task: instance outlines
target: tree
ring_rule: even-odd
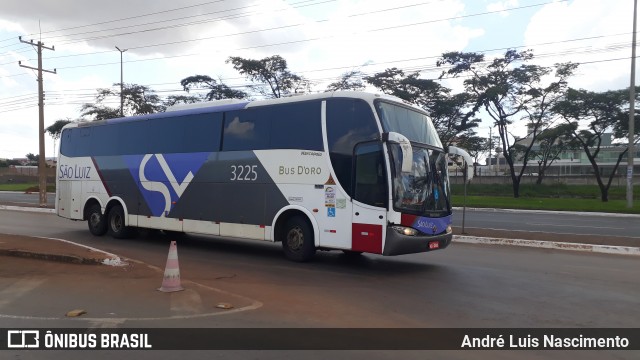
[[[340,80],[339,80],[328,85],[325,91],[327,92],[344,90],[345,91],[360,91],[365,89],[365,86],[362,80],[363,74],[360,70],[351,70],[342,74]]]
[[[184,91],[188,92],[193,89],[207,89],[211,90],[203,97],[208,101],[226,99],[240,99],[247,98],[248,94],[244,91],[232,89],[221,81],[219,82],[212,78],[206,75],[193,75],[195,76],[190,76],[181,80],[180,83],[184,90]]]
[[[44,130],[55,140],[59,139],[61,135],[62,128],[66,125],[72,122],[68,117],[66,120],[61,119],[56,121],[51,125]]]
[[[470,137],[475,135],[475,129],[481,120],[473,118],[475,111],[472,107],[474,98],[467,93],[451,94],[451,90],[430,79],[421,79],[418,72],[407,75],[401,70],[397,68],[392,68],[364,78],[366,82],[376,87],[387,94],[395,96],[423,108],[431,118],[445,147],[452,144],[459,137]]]
[[[34,155],[33,153],[29,153],[25,155],[28,160],[29,160],[29,164],[32,165],[37,164],[39,160],[39,155]]]
[[[457,143],[456,146],[465,149],[474,160],[474,176],[477,176],[477,166],[480,158],[484,152],[485,154],[489,144],[489,140],[483,137],[472,135],[474,136],[462,136]]]
[[[203,97],[190,95],[169,95],[166,100],[165,98],[164,104],[167,108],[173,106],[177,104],[189,104],[201,102],[204,100]]]
[[[577,90],[571,88],[566,91],[564,98],[554,106],[554,110],[565,120],[571,130],[570,135],[579,145],[585,153],[592,166],[601,194],[601,201],[608,202],[608,192],[618,168],[628,150],[627,146],[621,146],[621,150],[605,184],[603,177],[604,173],[597,160],[603,145],[604,134],[612,133],[615,138],[625,138],[629,131],[628,126],[629,90],[612,90],[598,93],[581,89]],[[635,113],[635,145],[640,139],[640,135],[638,109],[634,109]]]
[[[251,81],[259,83],[250,86],[251,89],[268,98],[279,98],[285,95],[293,93],[302,93],[310,91],[310,82],[303,77],[292,73],[288,68],[286,60],[279,55],[276,55],[258,60],[250,59],[246,59],[239,57],[230,57],[225,61],[232,64],[234,69]]]
[[[458,145],[467,149],[462,143],[467,142],[468,145],[474,145],[480,140],[475,140],[476,136],[476,129],[480,123],[480,119],[474,117],[475,111],[472,106],[474,101],[472,96],[467,93],[460,93],[451,95],[447,92],[441,98],[434,102],[432,106],[429,110],[429,114],[445,147],[453,144],[458,141]]]
[[[464,82],[465,89],[475,99],[474,110],[483,109],[493,120],[498,129],[501,145],[502,153],[509,167],[514,197],[519,198],[519,185],[527,164],[531,157],[531,150],[541,130],[549,123],[551,106],[561,95],[567,84],[566,80],[573,72],[577,65],[573,64],[556,64],[553,68],[527,64],[516,65],[516,63],[530,61],[534,54],[529,50],[518,52],[514,50],[507,50],[503,56],[486,62],[483,54],[454,52],[445,53],[437,62],[437,66],[449,66],[448,70],[443,71],[441,77],[447,75],[455,77],[463,75],[469,76]],[[515,122],[526,118],[532,131],[528,134],[527,145],[523,145],[522,138],[515,137],[511,130]],[[555,68],[555,80],[546,86],[542,84],[542,78],[550,74]],[[517,174],[514,163],[518,159],[522,161],[522,166]]]
[[[158,95],[153,90],[146,86],[134,84],[124,84],[122,94],[124,98],[124,112],[125,116],[148,114],[166,111],[166,107]],[[82,115],[92,117],[96,120],[100,120],[120,117],[120,107],[112,108],[104,104],[110,100],[120,100],[120,93],[114,90],[105,88],[99,88],[94,103],[84,103],[81,108]],[[113,85],[119,87],[119,82]]]
[[[538,137],[538,145],[537,149],[532,149],[531,154],[533,159],[537,160],[538,167],[536,184],[540,185],[544,179],[546,171],[553,163],[563,151],[576,148],[577,144],[571,138],[572,127],[568,124],[561,124],[554,127],[543,130]]]

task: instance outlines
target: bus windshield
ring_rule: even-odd
[[[413,146],[413,162],[412,171],[408,173],[401,172],[402,160],[402,152],[399,144],[389,144],[392,165],[393,187],[393,207],[398,211],[422,216],[435,217],[447,216],[451,214],[450,196],[447,169],[447,157],[442,151],[421,147]]]
[[[401,134],[408,138],[411,142],[415,142],[428,145],[439,148],[443,148],[442,144],[439,138],[435,128],[432,122],[427,115],[408,107],[406,107],[382,101],[376,101],[376,108],[382,123],[383,128],[385,132],[396,132]]]

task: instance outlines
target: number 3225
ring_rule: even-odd
[[[254,181],[258,178],[256,170],[258,165],[231,165],[231,176],[230,181]]]

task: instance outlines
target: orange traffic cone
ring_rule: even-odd
[[[180,284],[180,276],[178,258],[177,248],[176,241],[171,241],[170,247],[165,269],[162,285],[158,290],[164,292],[172,292],[184,290]]]

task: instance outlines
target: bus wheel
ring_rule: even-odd
[[[315,254],[316,250],[314,242],[314,238],[312,230],[308,222],[300,216],[295,216],[288,220],[285,226],[283,233],[282,243],[285,256],[289,259],[298,262],[305,262],[311,260]]]
[[[116,205],[109,211],[108,216],[108,230],[110,235],[115,238],[119,239],[123,239],[129,237],[131,233],[131,228],[126,226],[125,225],[125,217],[123,208],[119,205]]]
[[[359,251],[347,250],[342,250],[344,256],[348,258],[358,258],[362,256],[363,252]]]
[[[104,235],[107,231],[107,223],[104,215],[102,214],[100,205],[94,202],[87,210],[87,216],[88,227],[91,233],[96,236],[100,236]]]

